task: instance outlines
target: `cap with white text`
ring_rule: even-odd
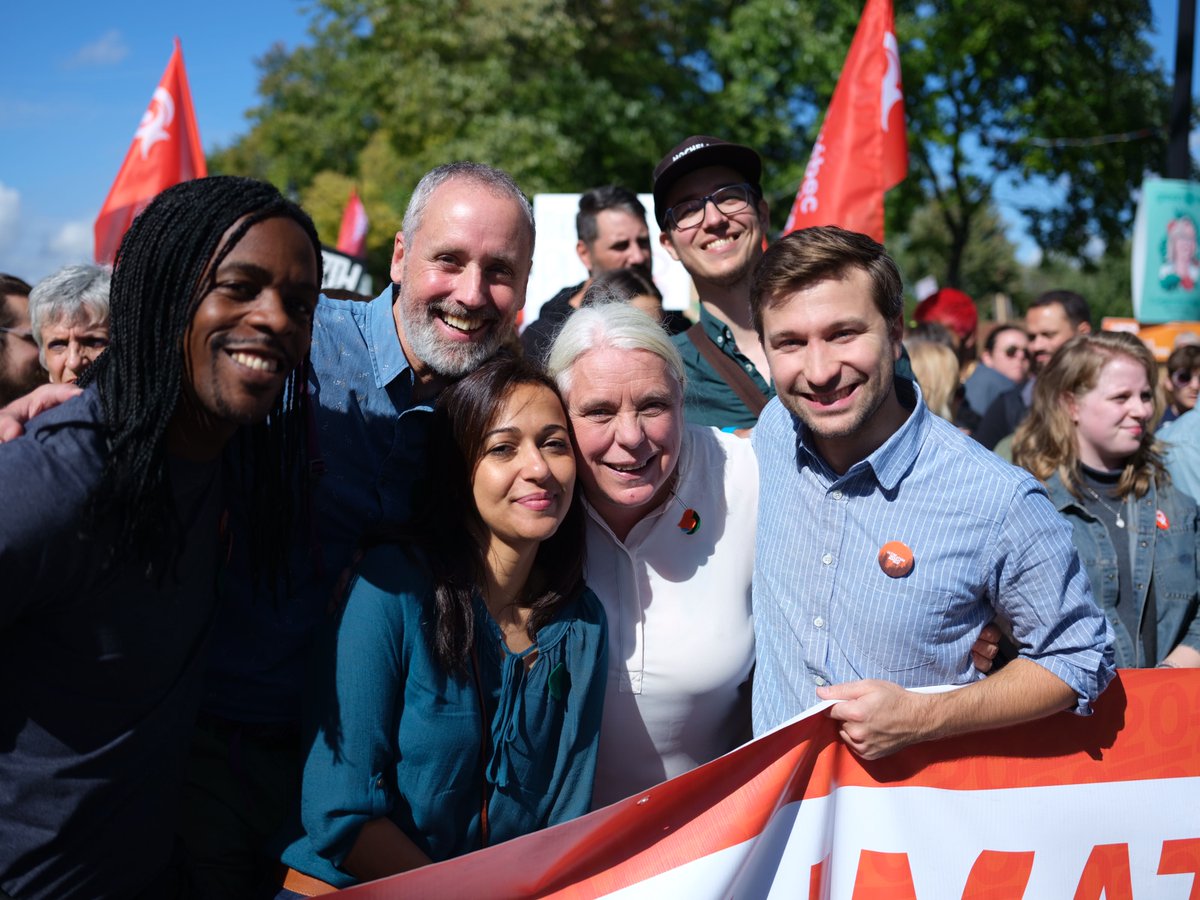
[[[762,166],[758,153],[749,147],[728,142],[716,137],[693,134],[667,153],[656,167],[653,174],[653,190],[656,220],[661,228],[665,227],[668,206],[666,199],[673,185],[686,175],[699,169],[711,166],[726,166],[740,173],[761,197],[762,192],[760,183]]]

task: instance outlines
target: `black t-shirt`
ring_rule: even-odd
[[[26,437],[0,446],[0,721],[0,888],[21,898],[117,898],[142,894],[171,860],[178,788],[200,694],[204,646],[214,612],[220,508],[220,464],[171,461],[169,469],[181,550],[172,566],[148,578],[146,563],[125,557],[110,562],[112,528],[100,523],[91,537],[82,534],[83,506],[100,478],[106,452],[96,391],[92,389],[31,422]]]

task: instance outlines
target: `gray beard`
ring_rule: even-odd
[[[459,344],[446,341],[439,336],[431,316],[409,317],[403,298],[400,303],[401,319],[409,345],[419,361],[435,373],[446,378],[460,378],[473,371],[498,351],[502,341],[502,335],[498,328],[499,323],[495,321],[483,326],[490,329],[487,339],[480,343]]]

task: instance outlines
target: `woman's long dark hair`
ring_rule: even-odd
[[[179,402],[185,369],[185,338],[200,300],[214,287],[217,268],[252,226],[268,218],[285,217],[298,223],[311,240],[320,276],[320,242],[309,216],[269,184],[241,177],[220,176],[184,182],[160,193],[134,221],[121,242],[111,282],[110,345],[81,379],[81,385],[96,384],[109,448],[102,477],[86,514],[89,528],[103,520],[115,527],[115,554],[132,553],[149,561],[170,558],[178,548],[167,470],[166,429]],[[285,561],[305,447],[304,365],[290,374],[266,421],[245,430],[243,463],[255,475],[251,513],[261,525],[251,530],[251,557],[273,571]]]
[[[504,352],[443,392],[435,415],[434,434],[430,444],[431,473],[425,484],[424,512],[413,533],[426,552],[435,585],[436,621],[431,635],[435,655],[447,671],[462,670],[469,661],[474,632],[474,598],[486,583],[485,547],[481,538],[484,528],[473,499],[472,474],[484,448],[485,438],[504,404],[518,387],[529,385],[545,388],[559,398],[557,387],[546,375],[519,357]],[[530,638],[583,590],[584,540],[584,514],[577,489],[565,518],[554,534],[539,545],[533,570],[539,575],[539,593],[527,602],[531,612],[526,630]]]

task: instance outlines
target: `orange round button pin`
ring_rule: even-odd
[[[906,545],[899,541],[889,541],[880,549],[878,557],[879,564],[884,573],[890,577],[897,578],[903,577],[910,573],[914,564],[914,558],[912,550]]]
[[[1162,510],[1156,510],[1156,525],[1159,530],[1168,530],[1170,526],[1169,520]]]

